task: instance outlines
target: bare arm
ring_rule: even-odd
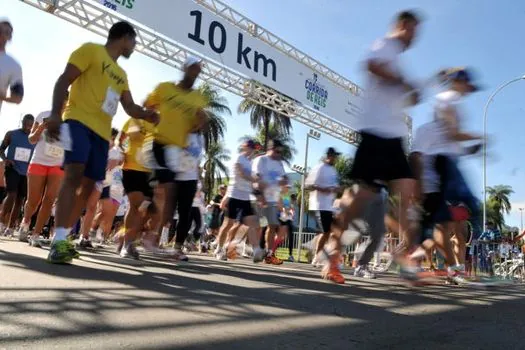
[[[0,146],[0,157],[8,166],[9,161],[7,160],[5,152],[8,147],[10,144],[11,132],[7,132]]]
[[[31,144],[35,145],[39,140],[42,134],[46,127],[46,123],[38,124],[40,123],[34,122],[29,136],[28,139]]]
[[[460,142],[463,141],[482,140],[483,138],[479,136],[464,132],[460,131],[457,118],[457,113],[455,108],[448,108],[442,111],[442,119],[444,121],[447,131],[448,136],[453,140]]]
[[[57,81],[54,88],[53,95],[52,106],[50,118],[60,117],[61,112],[63,109],[63,105],[66,99],[68,89],[73,83],[81,74],[81,70],[74,65],[68,63],[64,71]]]
[[[19,82],[10,87],[10,96],[1,96],[0,100],[4,101],[8,103],[19,104],[22,102],[24,94],[24,90],[23,83]]]
[[[149,122],[156,124],[158,123],[158,114],[151,110],[145,109],[141,106],[136,104],[134,101],[130,91],[124,91],[121,96],[120,102],[126,113],[133,118],[139,119],[143,119]]]

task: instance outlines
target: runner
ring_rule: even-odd
[[[448,278],[452,281],[460,279],[458,268],[455,264],[451,243],[452,219],[445,198],[445,193],[443,185],[446,181],[446,175],[442,171],[442,162],[447,153],[447,135],[443,133],[437,121],[432,121],[418,128],[415,135],[412,151],[410,155],[410,163],[415,176],[418,181],[418,191],[423,210],[423,214],[420,227],[421,237],[420,241],[421,245],[411,256],[414,260],[423,259],[437,247],[444,258],[447,269]]]
[[[257,188],[261,193],[261,203],[262,201],[261,215],[264,216],[267,222],[266,237],[266,243],[267,255],[264,261],[268,264],[280,265],[284,262],[275,256],[274,248],[275,246],[275,236],[279,229],[279,216],[280,212],[279,208],[280,186],[287,185],[288,181],[282,162],[283,144],[277,140],[269,142],[267,154],[256,158],[252,167],[252,172],[256,178]]]
[[[219,233],[220,233],[220,229],[224,220],[223,211],[221,208],[221,203],[225,198],[227,191],[226,185],[220,184],[218,189],[218,193],[214,197],[210,203],[212,207],[212,211],[208,227],[210,230],[212,236],[218,237]],[[217,249],[216,254],[219,253]],[[228,230],[231,228],[229,226]],[[219,247],[217,244],[217,248]]]
[[[333,224],[332,235],[335,249],[331,252],[329,262],[322,271],[323,277],[337,283],[344,283],[344,278],[339,270],[340,238],[342,234],[355,219],[362,217],[371,200],[379,191],[381,187],[388,186],[390,193],[400,194],[400,226],[404,244],[401,247],[399,256],[412,246],[414,239],[408,229],[407,206],[416,185],[405,155],[403,138],[408,136],[408,129],[404,121],[404,112],[403,107],[407,101],[407,93],[409,93],[408,102],[413,105],[418,102],[419,97],[414,87],[407,82],[401,72],[399,56],[410,47],[415,38],[418,25],[420,21],[414,12],[404,11],[397,16],[393,32],[389,35],[375,42],[367,58],[366,67],[367,76],[363,106],[363,113],[360,119],[361,140],[354,158],[354,163],[350,177],[359,184],[354,194],[355,198],[351,201],[347,196],[341,199],[341,213]]]
[[[444,185],[445,200],[453,204],[462,204],[468,209],[470,216],[469,220],[472,226],[472,244],[474,247],[482,232],[482,221],[479,200],[474,197],[458,167],[458,162],[461,155],[477,153],[481,148],[480,142],[484,142],[483,137],[465,132],[463,128],[464,113],[461,106],[462,99],[479,89],[473,82],[474,78],[471,70],[464,68],[458,69],[449,69],[447,73],[449,88],[436,96],[435,114],[436,120],[446,141],[443,146],[443,156],[440,163],[441,172],[445,177]],[[461,143],[467,141],[474,141],[479,143],[466,149]],[[463,275],[465,267],[462,263],[459,267]],[[462,245],[459,250],[464,250]]]
[[[72,54],[63,74],[58,79],[54,89],[52,109],[48,124],[48,136],[52,139],[61,137],[66,150],[64,166],[65,176],[58,198],[56,210],[56,226],[54,239],[47,260],[52,263],[70,263],[74,255],[71,245],[66,239],[72,227],[77,221],[90,195],[93,191],[96,182],[104,180],[111,135],[111,123],[120,102],[126,113],[132,117],[157,123],[158,115],[155,111],[145,109],[135,104],[128,86],[126,73],[117,63],[118,57],[130,58],[136,43],[136,32],[128,22],[117,22],[110,28],[106,45],[90,43],[84,44]],[[71,85],[71,92],[63,117],[65,121],[61,128],[62,118],[60,114],[67,91]]]
[[[218,245],[216,257],[220,260],[226,260],[228,251],[237,249],[231,244],[225,246],[225,241],[232,242],[241,224],[247,225],[248,229],[247,235],[249,244],[254,247],[253,261],[258,262],[262,261],[264,256],[264,250],[258,247],[259,238],[257,236],[258,220],[253,210],[250,198],[252,192],[255,179],[252,175],[252,159],[255,149],[255,143],[251,140],[247,140],[241,145],[240,152],[234,164],[234,175],[228,187],[228,191],[226,195],[228,198],[227,213],[217,239]],[[237,222],[237,227],[233,224]]]
[[[176,195],[174,191],[175,174],[181,170],[181,159],[182,149],[188,146],[188,134],[202,129],[208,119],[204,110],[208,102],[204,96],[197,90],[192,88],[202,69],[200,61],[191,57],[186,60],[183,66],[184,73],[183,78],[178,84],[171,82],[166,82],[159,84],[146,100],[145,105],[159,111],[161,117],[160,122],[152,136],[146,140],[144,147],[145,162],[150,165],[150,168],[155,169],[155,178],[158,182],[158,188],[155,194],[157,205],[161,213],[161,219],[158,226],[159,233],[163,236],[163,230],[172,219],[175,211]]]
[[[129,201],[129,206],[124,221],[125,235],[120,252],[123,257],[133,256],[138,257],[138,252],[131,246],[141,232],[145,222],[145,216],[141,209],[151,206],[153,211],[155,206],[152,202],[153,198],[153,190],[150,184],[151,170],[145,167],[141,158],[141,151],[146,135],[154,133],[154,125],[143,120],[139,120],[131,118],[123,125],[120,137],[120,143],[123,147],[125,156],[122,168],[122,181],[124,189]],[[153,249],[154,242],[157,237],[147,237],[145,244],[148,249]]]
[[[24,95],[24,90],[21,65],[16,60],[6,53],[6,47],[8,42],[11,41],[13,32],[13,25],[6,19],[0,19],[0,109],[4,101],[8,103],[20,104],[22,102]],[[9,89],[9,96],[7,96],[7,92]]]
[[[191,227],[191,210],[194,198],[198,188],[199,172],[199,166],[202,158],[204,143],[204,136],[200,133],[191,133],[189,136],[188,144],[183,153],[181,162],[184,163],[184,170],[176,173],[175,180],[175,190],[177,194],[176,200],[176,205],[179,218],[176,230],[175,245],[175,258],[182,261],[188,261],[188,257],[183,253],[182,248]]]
[[[323,250],[326,243],[330,235],[331,227],[333,220],[333,204],[335,199],[336,193],[340,191],[338,176],[337,172],[334,166],[337,159],[340,155],[334,148],[329,147],[326,152],[323,161],[310,172],[305,182],[307,190],[310,190],[309,203],[309,210],[314,211],[317,222],[319,236],[317,243],[315,255],[311,265],[319,266],[319,255]]]
[[[7,237],[11,235],[20,214],[22,205],[27,194],[27,171],[34,147],[29,141],[29,136],[34,120],[32,115],[28,114],[23,117],[22,124],[22,128],[7,132],[0,147],[0,156],[5,164],[5,178],[7,195],[3,203],[2,211],[0,214],[0,234],[4,233]],[[7,148],[7,156],[5,153]]]
[[[51,209],[56,199],[63,177],[63,171],[61,168],[64,158],[64,151],[60,143],[52,140],[48,140],[46,130],[47,122],[50,112],[41,112],[37,117],[34,123],[29,136],[29,142],[35,146],[34,151],[28,169],[27,183],[28,191],[28,195],[24,209],[24,215],[18,233],[19,241],[27,241],[28,234],[32,217],[39,208],[38,214],[29,242],[31,246],[37,247],[41,247],[40,238],[44,225],[49,219],[51,213]]]

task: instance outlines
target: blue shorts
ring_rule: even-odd
[[[66,120],[65,122],[69,127],[70,137],[72,144],[72,150],[65,152],[64,164],[85,164],[84,176],[95,181],[101,181],[105,179],[109,148],[109,142],[80,122],[75,120]]]

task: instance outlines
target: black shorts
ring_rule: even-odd
[[[2,203],[6,196],[6,188],[4,187],[0,187],[0,203]]]
[[[176,174],[174,172],[167,168],[167,164],[165,156],[164,148],[165,146],[153,140],[152,149],[153,155],[156,162],[159,166],[164,169],[154,169],[154,179],[160,184],[170,183],[174,183]]]
[[[331,232],[331,227],[333,220],[333,212],[331,211],[327,211],[321,210],[315,212],[316,221],[318,230],[318,233],[327,233]]]
[[[107,199],[111,198],[110,197],[110,186],[107,186],[103,188],[101,192],[100,200]]]
[[[142,171],[138,171],[134,170],[124,169],[123,174],[122,181],[125,192],[127,194],[135,192],[140,192],[147,198],[153,198],[153,190],[150,184],[150,173]]]
[[[389,139],[366,133],[361,133],[362,138],[355,154],[352,169],[349,176],[351,179],[368,185],[384,187],[389,181],[401,179],[409,179],[413,178],[413,174],[410,168],[404,148],[402,138],[393,138]]]
[[[230,219],[235,220],[241,220],[246,217],[255,215],[250,200],[241,200],[233,198],[229,198],[227,208],[225,215]]]
[[[7,193],[11,193],[16,192],[18,198],[25,198],[27,195],[27,177],[18,173],[13,167],[6,166],[5,169],[5,174],[4,172],[6,186],[5,189]]]

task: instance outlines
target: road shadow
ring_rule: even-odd
[[[243,349],[331,349],[338,348],[375,349],[441,349],[471,349],[515,348],[520,344],[521,318],[525,311],[523,287],[519,286],[497,287],[485,290],[468,290],[443,286],[429,286],[419,289],[409,288],[388,276],[378,280],[352,280],[343,287],[319,280],[316,271],[286,269],[247,264],[242,262],[225,263],[194,256],[189,264],[147,258],[129,265],[114,254],[95,252],[86,254],[85,263],[67,266],[46,264],[39,256],[9,251],[5,245],[0,248],[0,268],[52,276],[74,285],[68,288],[32,288],[0,287],[0,327],[7,329],[23,329],[24,332],[0,332],[0,344],[9,348],[25,344],[35,344],[43,338],[50,344],[66,344],[81,335],[92,340],[110,338],[113,334],[131,337],[134,333],[177,334],[174,338],[151,339],[155,346],[137,343],[130,348]],[[146,318],[157,314],[149,324],[108,319],[108,315],[142,315]],[[51,317],[57,324],[68,325],[60,327],[33,321],[44,316]],[[187,331],[200,336],[186,338],[182,344],[180,336]],[[108,287],[96,287],[99,283],[112,285]],[[15,297],[28,294],[36,297]],[[80,282],[84,287],[75,286]]]

